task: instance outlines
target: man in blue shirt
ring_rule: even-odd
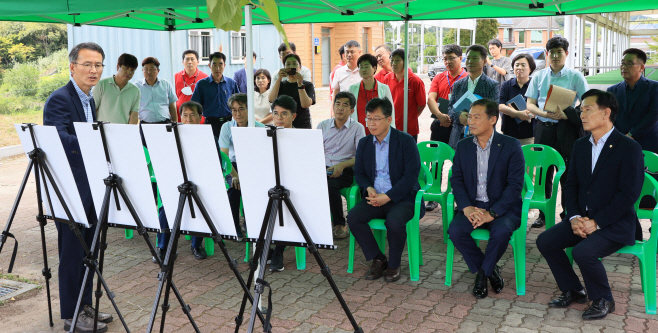
[[[211,76],[203,79],[198,82],[193,94],[191,100],[201,104],[203,107],[203,115],[205,118],[205,124],[211,124],[216,141],[219,138],[222,125],[226,122],[232,120],[231,111],[228,104],[228,98],[239,91],[239,87],[234,80],[223,75],[226,64],[226,56],[220,52],[215,52],[209,56],[210,60]]]
[[[361,247],[367,260],[372,260],[371,267],[365,276],[367,280],[375,280],[384,275],[387,282],[393,282],[400,279],[400,262],[407,236],[406,223],[413,218],[415,198],[420,188],[418,181],[420,169],[420,157],[414,138],[408,134],[391,127],[393,105],[387,98],[373,98],[366,106],[366,123],[371,133],[359,141],[356,152],[354,169],[355,181],[360,188],[363,199],[349,211],[347,219],[351,232]],[[371,219],[386,219],[387,237],[389,245],[389,261],[380,250],[368,223]],[[421,218],[425,210],[421,209]]]
[[[239,88],[239,92],[246,94],[247,92],[247,80],[254,80],[253,75],[247,76],[246,71],[247,63],[245,58],[245,67],[235,72],[233,79],[237,84]],[[255,52],[253,52],[253,71],[255,74],[256,70],[255,64],[256,65],[257,56]]]

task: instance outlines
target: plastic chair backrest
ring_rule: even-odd
[[[649,171],[653,173],[654,173],[658,172],[658,154],[649,151],[643,150],[645,168]]]
[[[545,198],[545,190],[546,172],[549,166],[556,166],[558,169],[566,167],[564,161],[558,152],[549,146],[537,144],[530,144],[522,147],[525,161],[526,172],[533,181],[534,191],[534,198]]]
[[[229,175],[231,173],[232,169],[232,164],[229,157],[224,152],[220,152],[221,160],[220,158],[221,165],[223,172],[223,176],[225,177]]]
[[[421,163],[428,167],[429,170],[433,179],[432,186],[427,192],[434,194],[438,194],[442,192],[441,188],[442,184],[442,178],[443,168],[446,160],[453,161],[455,152],[448,144],[437,141],[425,141],[417,144],[420,156]],[[451,192],[451,184],[449,180],[448,181],[446,192]],[[422,177],[422,171],[419,176],[419,180],[424,181]]]
[[[635,212],[639,211],[639,206],[641,199],[645,196],[650,196],[654,198],[658,203],[658,182],[650,175],[644,172],[644,180],[640,196],[634,205]]]

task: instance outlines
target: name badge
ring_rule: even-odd
[[[448,100],[452,99],[451,98],[451,93],[449,93],[448,96]]]

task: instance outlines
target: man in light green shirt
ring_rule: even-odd
[[[130,82],[138,65],[138,61],[136,57],[130,54],[124,53],[119,57],[117,67],[117,74],[110,77],[100,80],[98,84],[93,88],[92,93],[96,107],[98,120],[112,123],[125,124],[137,124],[139,119],[138,115],[140,104],[141,93],[139,88]]]

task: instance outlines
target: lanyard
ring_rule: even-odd
[[[450,93],[451,91],[452,93],[454,83],[462,78],[462,75],[466,73],[465,72],[463,69],[462,71],[458,77],[451,83],[450,80],[450,76],[449,71],[446,71],[447,75],[446,76],[448,83]]]
[[[361,85],[363,88],[365,92],[366,105],[370,100],[374,98],[374,92],[377,88],[377,80],[375,80],[375,82],[374,86],[372,90],[367,90],[364,85],[363,81],[361,81]],[[368,92],[370,91],[371,93],[371,98],[368,98]]]
[[[190,87],[190,88],[195,85],[196,82],[199,74],[199,70],[197,68],[196,75],[194,77],[194,82],[188,85],[185,78],[186,74],[184,72],[183,75],[183,79],[184,87]]]

